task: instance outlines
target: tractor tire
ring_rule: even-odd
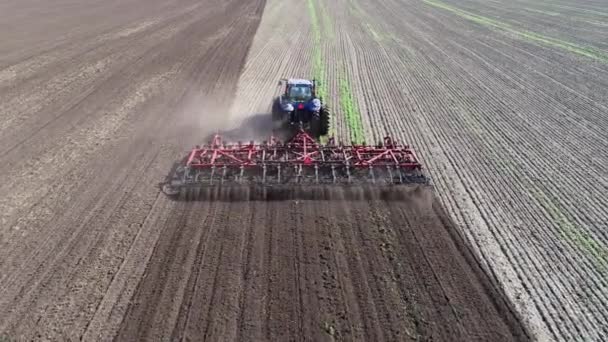
[[[320,124],[319,135],[322,136],[327,135],[329,131],[330,121],[330,112],[329,107],[325,106],[321,109],[320,116]]]
[[[321,135],[322,125],[322,120],[320,116],[318,117],[314,117],[314,115],[310,122],[310,132],[312,136],[316,139],[318,139],[322,134]]]

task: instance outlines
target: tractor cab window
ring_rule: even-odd
[[[289,97],[294,100],[298,101],[302,101],[310,99],[312,96],[311,87],[307,85],[292,85],[289,89]]]

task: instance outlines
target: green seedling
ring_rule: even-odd
[[[588,233],[576,227],[550,198],[540,191],[534,191],[533,194],[536,199],[540,204],[552,218],[554,223],[558,227],[561,237],[576,246],[587,254],[591,256],[596,267],[603,273],[605,272],[608,267],[608,249],[597,241]]]
[[[530,31],[517,29],[506,23],[500,22],[493,19],[472,13],[435,0],[422,0],[426,3],[432,6],[446,10],[462,17],[478,24],[507,32],[536,43],[540,43],[549,46],[560,48],[567,51],[602,62],[608,63],[608,55],[601,51],[590,47],[581,46],[576,44],[549,37]]]
[[[340,103],[345,115],[347,124],[349,127],[351,143],[362,143],[364,140],[364,133],[361,115],[358,105],[353,95],[348,77],[346,72],[342,71],[339,80],[339,91]]]

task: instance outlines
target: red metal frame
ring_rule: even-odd
[[[265,165],[293,166],[298,165],[323,167],[324,166],[338,166],[347,165],[354,168],[364,168],[388,166],[401,168],[407,170],[420,170],[422,167],[414,151],[408,145],[399,145],[389,137],[384,138],[383,144],[379,146],[355,145],[347,146],[334,144],[332,139],[328,145],[320,145],[309,135],[302,130],[284,145],[272,137],[269,142],[258,144],[251,142],[247,144],[238,143],[234,144],[225,144],[217,134],[209,145],[195,148],[190,153],[186,162],[186,166],[192,169],[231,168],[242,168],[261,167]]]

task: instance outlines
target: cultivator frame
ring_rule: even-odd
[[[372,185],[425,184],[429,181],[422,171],[422,166],[414,150],[408,146],[399,144],[389,136],[385,137],[382,142],[374,146],[336,144],[334,139],[329,139],[328,144],[320,144],[304,131],[300,130],[288,141],[283,143],[272,137],[258,145],[252,141],[248,143],[225,143],[219,134],[215,135],[209,144],[192,149],[185,160],[178,166],[165,184],[163,190],[169,195],[175,195],[193,190],[197,191],[207,188],[218,188],[236,186],[254,186],[268,189],[294,186],[333,185],[343,186],[368,184]]]

